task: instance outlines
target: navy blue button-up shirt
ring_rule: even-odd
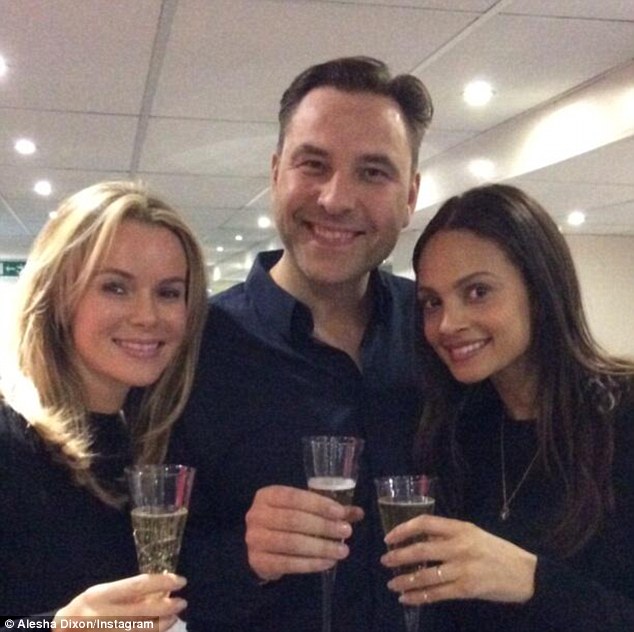
[[[333,632],[402,632],[402,613],[395,596],[385,589],[390,575],[378,563],[384,551],[372,480],[379,475],[410,472],[413,437],[421,409],[420,376],[416,347],[414,283],[380,271],[372,272],[369,285],[374,309],[362,343],[360,368],[347,354],[314,339],[311,311],[274,283],[268,272],[281,255],[281,251],[260,253],[246,282],[238,285],[212,299],[194,392],[184,416],[175,429],[168,458],[196,466],[197,474],[183,552],[181,572],[188,577],[188,624],[191,632],[307,632],[320,630],[321,589],[319,575],[293,575],[259,587],[247,563],[244,518],[259,487],[276,484],[306,488],[300,438],[317,434],[340,434],[362,436],[366,441],[354,502],[366,511],[366,518],[354,527],[349,558],[338,565],[333,612]]]

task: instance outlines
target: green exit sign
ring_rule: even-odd
[[[4,260],[0,262],[0,277],[18,277],[26,262],[25,260]]]

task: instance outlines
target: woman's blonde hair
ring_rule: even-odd
[[[166,228],[178,237],[187,260],[186,315],[186,335],[176,354],[157,382],[147,387],[133,390],[127,398],[124,411],[129,422],[135,462],[159,462],[164,458],[171,428],[183,409],[191,389],[206,312],[207,284],[204,256],[196,238],[177,211],[137,183],[122,181],[100,183],[82,190],[62,202],[53,218],[48,221],[36,239],[17,285],[9,371],[3,378],[2,393],[5,401],[28,421],[57,459],[70,469],[76,482],[88,488],[105,502],[116,503],[116,499],[100,485],[91,472],[92,454],[86,398],[76,364],[71,325],[77,305],[99,265],[106,255],[121,224],[130,220]],[[139,256],[143,257],[143,244],[139,244]]]

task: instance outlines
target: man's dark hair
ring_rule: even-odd
[[[346,92],[366,92],[392,98],[399,106],[405,119],[412,155],[412,170],[416,170],[418,163],[418,152],[425,131],[431,122],[433,111],[431,96],[422,82],[416,76],[405,74],[392,77],[386,64],[374,58],[361,56],[334,59],[310,67],[297,76],[283,94],[278,117],[280,126],[278,142],[278,152],[282,149],[287,128],[295,111],[304,97],[315,88],[329,86]]]

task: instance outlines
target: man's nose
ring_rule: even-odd
[[[357,186],[352,177],[343,173],[338,171],[333,173],[327,180],[322,183],[318,201],[321,207],[329,214],[334,215],[344,213],[354,208],[356,203],[357,190]]]

